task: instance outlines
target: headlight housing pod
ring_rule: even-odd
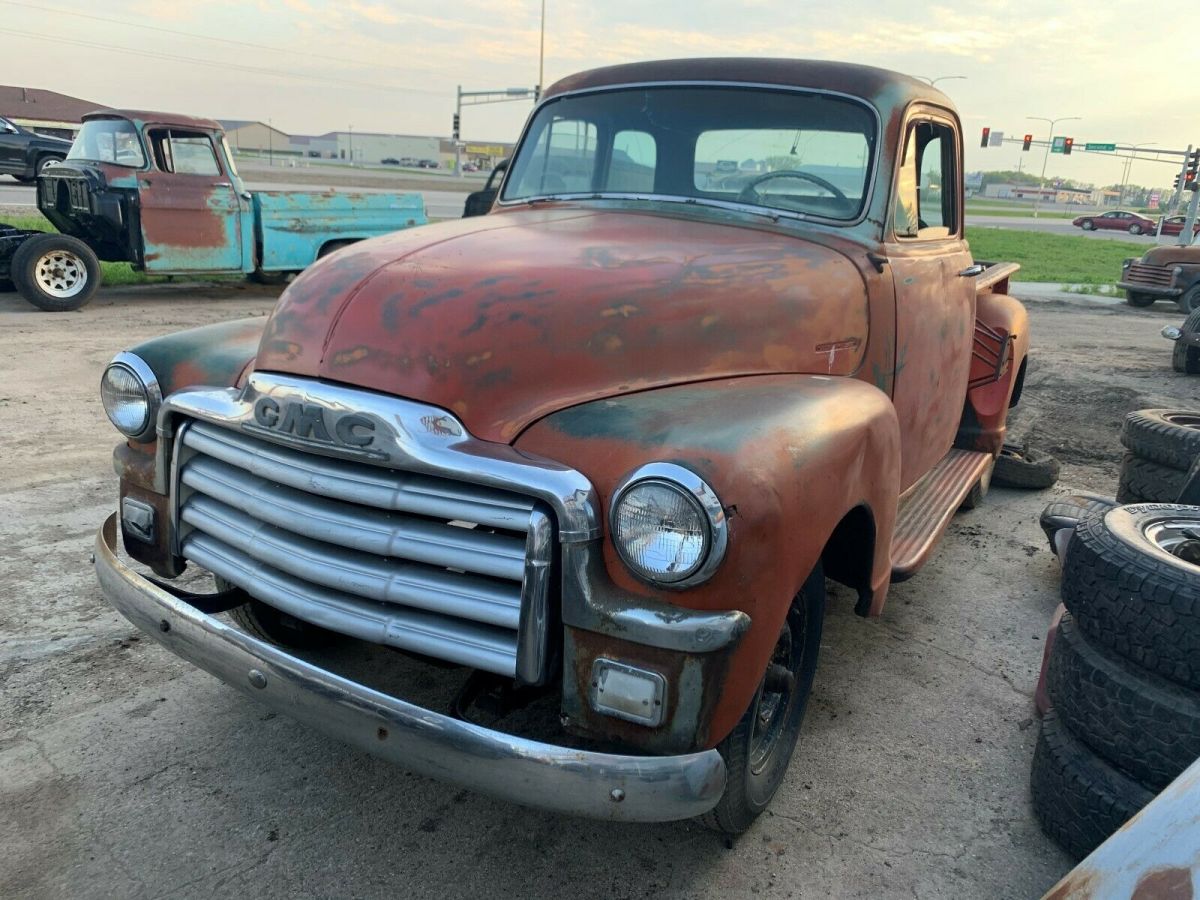
[[[101,398],[107,416],[116,428],[134,441],[145,443],[153,441],[156,436],[156,421],[162,398],[158,381],[148,364],[134,353],[122,352],[116,356],[102,374],[100,389]]]
[[[609,515],[610,533],[615,548],[624,563],[635,576],[657,586],[681,588],[697,585],[709,579],[722,561],[728,542],[728,527],[722,504],[708,485],[692,471],[674,463],[650,463],[635,470],[625,477],[614,492]]]

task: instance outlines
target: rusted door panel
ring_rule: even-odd
[[[911,486],[951,448],[961,417],[971,360],[976,296],[974,279],[957,274],[973,263],[965,242],[958,240],[889,245],[887,252],[895,284],[896,328],[893,399],[901,431],[901,490]]]
[[[147,272],[243,272],[242,233],[242,203],[227,176],[212,176],[172,174],[151,171],[138,179],[141,225],[144,253],[144,266]]]

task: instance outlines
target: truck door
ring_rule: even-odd
[[[147,135],[155,167],[139,178],[139,195],[145,270],[151,272],[242,272],[242,243],[243,205],[230,174],[222,168],[210,136],[204,132],[164,126],[150,126]]]
[[[907,488],[928,471],[952,446],[963,411],[973,344],[976,293],[972,259],[962,232],[961,143],[956,123],[943,113],[917,110],[908,120],[893,200],[892,234],[886,248],[895,287],[896,325],[893,401],[899,420],[902,445],[902,487]]]

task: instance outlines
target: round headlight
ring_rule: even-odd
[[[155,435],[155,419],[161,399],[157,380],[145,362],[132,354],[122,353],[107,367],[102,376],[100,390],[102,402],[107,416],[116,428],[128,437],[145,442],[153,439]]]
[[[656,463],[640,468],[625,479],[615,494],[610,517],[612,537],[619,556],[635,575],[653,583],[681,587],[699,583],[711,576],[724,555],[727,533],[723,508],[708,485],[687,469],[673,464]]]

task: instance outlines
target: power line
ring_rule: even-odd
[[[336,77],[281,70],[179,55],[125,47],[86,40],[54,36],[0,27],[0,33],[9,34],[38,40],[174,62],[181,62],[233,71],[241,71],[276,77],[299,79],[331,84],[338,84],[362,88],[407,93],[417,93],[442,97],[450,96],[449,92],[359,81]]]
[[[111,24],[220,43],[234,46],[300,56],[311,59],[321,59],[360,67],[364,65],[363,60],[355,60],[336,56],[213,36],[85,13],[13,0],[0,0],[2,4],[36,11],[76,17]],[[409,72],[413,70],[383,63],[370,63],[372,67]]]

